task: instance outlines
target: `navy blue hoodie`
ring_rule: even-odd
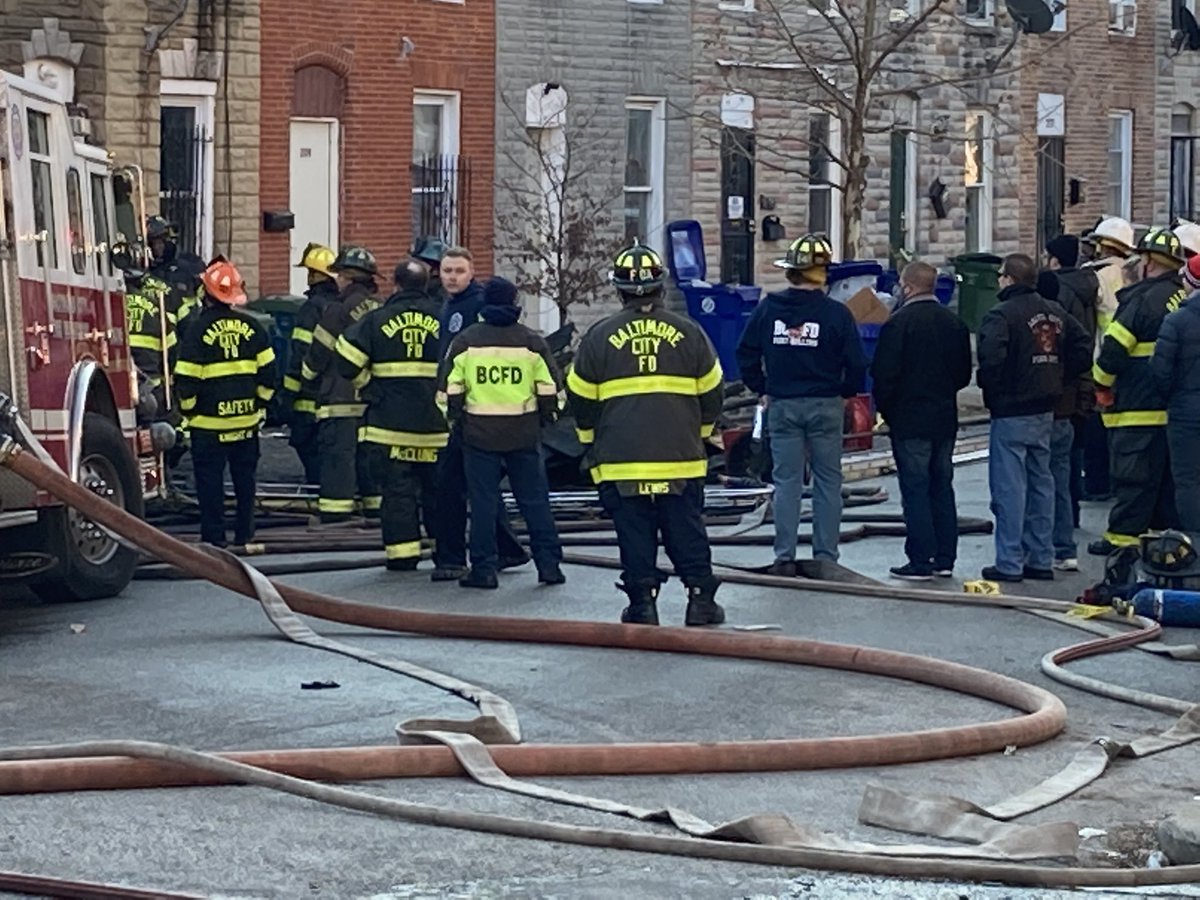
[[[844,305],[829,298],[822,290],[789,289],[768,294],[752,313],[738,346],[736,356],[743,382],[757,394],[780,398],[813,397],[850,397],[862,391],[867,363],[854,317]]]
[[[472,280],[462,292],[456,295],[446,294],[446,299],[442,307],[440,318],[440,348],[439,357],[444,358],[451,342],[461,331],[479,321],[479,315],[484,303],[484,289],[478,282]]]

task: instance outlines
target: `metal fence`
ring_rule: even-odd
[[[469,212],[472,182],[470,160],[456,155],[435,155],[416,158],[412,164],[412,191],[411,222],[413,239],[422,236],[437,236],[450,245],[466,245],[470,243]]]
[[[204,208],[207,155],[211,150],[206,128],[195,122],[193,111],[184,107],[163,107],[161,121],[161,137],[160,214],[177,227],[177,248],[180,253],[189,252],[203,255],[201,226],[209,211]]]

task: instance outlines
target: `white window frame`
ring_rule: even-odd
[[[755,12],[755,0],[719,0],[718,7],[721,11],[734,12]]]
[[[1054,0],[1059,4],[1061,4],[1061,8],[1055,15],[1051,29],[1052,32],[1065,32],[1067,29],[1067,12],[1068,0]]]
[[[214,241],[215,133],[215,101],[217,85],[214,81],[186,79],[162,79],[160,83],[160,106],[189,107],[196,111],[196,125],[204,128],[209,147],[204,160],[204,170],[201,174],[203,194],[197,210],[196,233],[200,241],[199,255],[206,260],[212,258]]]
[[[1169,208],[1177,217],[1181,212],[1175,209],[1175,198],[1177,181],[1175,177],[1177,142],[1186,142],[1187,193],[1191,200],[1191,209],[1188,214],[1194,217],[1196,209],[1196,140],[1194,136],[1196,117],[1196,110],[1190,104],[1182,103],[1174,105],[1171,114],[1171,123],[1169,163],[1170,169],[1168,188],[1169,192],[1168,203]],[[1176,120],[1180,117],[1187,117],[1187,126],[1182,130],[1176,127]]]
[[[1137,5],[1137,0],[1108,0],[1109,14],[1109,32],[1113,34],[1120,34],[1132,37],[1136,35]]]
[[[830,157],[829,164],[830,173],[827,184],[816,185],[806,180],[806,210],[810,205],[809,198],[813,190],[828,190],[829,196],[830,222],[827,236],[832,247],[835,261],[840,260],[843,237],[844,192],[840,175],[842,169],[838,162],[842,152],[842,123],[837,115],[821,110],[811,110],[806,120],[811,128],[811,120],[817,116],[826,116],[829,121],[828,148]]]
[[[662,253],[665,224],[665,167],[666,145],[666,98],[643,96],[633,96],[625,98],[624,111],[645,110],[651,112],[649,187],[623,185],[623,196],[632,193],[647,193],[650,199],[647,205],[647,234],[638,237],[646,245]],[[626,133],[628,128],[626,115]]]
[[[986,110],[967,110],[966,144],[971,143],[973,130],[971,126],[973,117],[978,117],[982,122],[982,171],[976,184],[966,184],[966,169],[964,164],[964,193],[975,191],[980,195],[978,222],[978,245],[973,252],[988,252],[992,249],[994,237],[994,221],[993,217],[994,195],[994,163],[995,141],[991,114]],[[965,155],[969,156],[969,149]]]
[[[962,0],[963,4],[963,8],[962,18],[967,24],[976,25],[990,26],[994,24],[995,5],[994,0],[978,0],[982,8],[980,12],[976,13],[968,12],[967,5],[971,0]]]
[[[50,173],[51,220],[46,231],[53,242],[53,258],[49,259],[50,265],[46,266],[37,262],[37,246],[30,246],[32,266],[37,269],[66,275],[70,269],[70,263],[65,260],[69,255],[69,227],[66,223],[65,169],[55,162],[56,138],[55,108],[26,96],[24,109],[21,114],[21,127],[24,131],[27,158],[22,164],[24,171],[19,177],[27,178],[30,190],[29,223],[31,232],[37,227],[33,204],[34,189],[33,162],[46,163]],[[45,116],[48,153],[33,152],[28,117],[30,111]],[[43,245],[43,258],[50,256],[45,250]]]
[[[1111,142],[1111,127],[1113,122],[1120,122],[1120,151],[1122,155],[1121,168],[1121,180],[1118,184],[1112,181],[1108,166],[1106,164],[1106,207],[1112,207],[1111,196],[1113,188],[1119,185],[1121,192],[1118,209],[1105,209],[1108,216],[1118,216],[1128,220],[1132,220],[1132,194],[1133,110],[1112,110],[1108,115],[1110,133],[1107,142],[1106,163],[1111,163],[1111,156],[1114,149]]]
[[[461,137],[461,93],[457,91],[422,88],[415,88],[413,92],[413,108],[420,106],[436,106],[442,109],[441,131],[438,152],[440,156],[458,157],[460,153]],[[424,194],[450,190],[457,200],[458,194],[458,184],[454,184],[440,188],[425,188],[414,185],[410,189],[413,197]],[[456,206],[448,222],[449,233],[457,235],[459,223]]]

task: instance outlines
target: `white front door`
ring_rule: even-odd
[[[291,264],[298,262],[305,247],[312,241],[338,250],[338,121],[334,119],[292,119],[290,126],[290,207],[296,219],[291,234]],[[291,272],[290,293],[302,296],[307,286],[306,270],[293,268]]]

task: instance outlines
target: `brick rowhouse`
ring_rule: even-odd
[[[375,0],[337,7],[315,0],[263,0],[261,58],[262,95],[260,200],[263,211],[287,210],[291,204],[291,122],[294,117],[337,120],[337,243],[362,243],[376,253],[384,279],[412,246],[411,219],[414,91],[457,92],[459,157],[470,165],[469,193],[456,213],[460,232],[475,254],[477,269],[486,274],[492,267],[495,76],[495,5],[489,0],[467,0],[457,3],[428,0]],[[303,247],[308,236],[263,232],[260,245],[263,294],[287,292],[293,263],[291,240]],[[459,178],[456,185],[460,198],[467,189],[466,179]]]

